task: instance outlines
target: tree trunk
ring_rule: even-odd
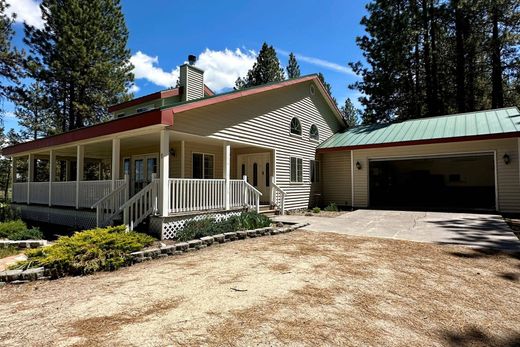
[[[433,98],[433,94],[431,74],[430,51],[430,36],[428,13],[428,9],[427,0],[422,0],[422,8],[423,26],[424,46],[423,50],[425,75],[424,77],[426,89],[426,102],[428,109],[428,113],[430,116],[435,108]]]
[[[437,51],[436,34],[435,11],[434,7],[433,0],[430,0],[429,12],[430,14],[430,28],[431,50],[432,57],[431,58],[431,68],[432,88],[433,106],[434,104],[433,114],[438,115],[444,111],[443,100],[440,99],[439,96],[441,94],[439,82],[438,67]]]
[[[464,16],[461,8],[460,7],[460,0],[453,0],[453,6],[455,9],[455,19],[456,41],[456,99],[457,108],[458,112],[466,112],[466,106],[465,75],[465,56],[464,37],[463,33],[465,25],[464,24]]]
[[[501,54],[499,32],[498,23],[499,17],[498,8],[494,5],[492,12],[492,23],[493,27],[491,44],[492,62],[492,108],[499,108],[504,107],[503,82]]]

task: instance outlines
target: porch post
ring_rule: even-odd
[[[113,191],[116,187],[116,180],[118,180],[120,176],[120,139],[115,137],[112,141],[112,158],[111,171],[112,187]]]
[[[34,179],[34,154],[29,154],[28,157],[28,165],[27,184],[27,199],[26,203],[29,204],[30,204],[30,184]]]
[[[16,163],[17,158],[13,156],[11,159],[11,200],[13,199],[14,191],[14,185],[16,182],[16,172],[17,172],[16,168],[17,162]],[[7,200],[7,196],[3,197]]]
[[[185,178],[185,142],[183,139],[181,142],[181,158],[180,156],[181,164],[181,178]]]
[[[80,197],[80,183],[84,176],[84,146],[82,145],[77,145],[76,166],[76,209],[79,209]]]
[[[164,217],[168,216],[169,212],[169,193],[168,191],[169,187],[168,182],[169,184],[169,132],[166,128],[160,131],[160,173],[159,196],[159,200],[160,204],[159,209],[160,214]]]
[[[48,201],[48,205],[52,207],[52,183],[53,183],[55,179],[56,159],[56,155],[55,151],[51,149],[50,151],[49,158],[49,180],[48,197],[49,195]]]
[[[223,174],[225,181],[225,210],[229,210],[230,208],[230,161],[231,157],[230,152],[230,144],[228,143],[224,143],[224,161],[223,170],[224,170]]]

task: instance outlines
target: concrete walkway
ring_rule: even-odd
[[[349,212],[333,218],[308,216],[278,216],[276,220],[289,222],[310,223],[306,230],[324,232],[333,232],[361,236],[370,236],[422,242],[459,244],[476,247],[487,248],[495,248],[512,251],[520,251],[520,241],[513,233],[500,215],[461,213],[398,211],[374,210],[358,210],[353,212]]]

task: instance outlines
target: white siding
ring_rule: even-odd
[[[354,150],[354,163],[359,161],[362,166],[361,170],[354,169],[354,195],[355,207],[369,207],[369,175],[368,165],[370,159],[375,159],[397,157],[423,156],[496,151],[498,203],[498,210],[502,212],[520,212],[520,183],[518,142],[517,138],[505,139],[473,141],[437,144],[416,145]],[[350,170],[336,172],[337,168],[350,167],[350,151],[322,153],[325,162],[335,163],[324,165],[324,182],[329,181],[334,182],[329,186],[324,184],[324,199],[330,200],[348,198],[348,193],[344,195],[333,190],[333,185],[342,192],[348,191],[342,187],[343,184],[350,185]],[[507,166],[502,158],[506,153],[511,157],[511,163]],[[338,153],[344,153],[345,157],[341,158]],[[342,179],[338,176],[342,174],[346,176]]]
[[[310,81],[280,89],[246,97],[189,111],[174,115],[174,123],[173,130],[269,148],[276,151],[275,169],[277,182],[287,193],[286,205],[287,209],[308,208],[311,186],[309,163],[315,156],[316,147],[340,128],[339,122],[318,92],[312,97],[309,92],[310,84],[315,82]],[[290,160],[291,155],[303,159],[303,183],[289,183]],[[290,135],[290,122],[293,117],[298,117],[302,126],[302,137]],[[309,140],[309,131],[312,124],[316,124],[319,130],[320,142]]]
[[[339,151],[337,152],[332,152],[320,155],[322,168],[322,204],[327,205],[333,203],[344,206],[351,206],[351,166],[350,151]]]

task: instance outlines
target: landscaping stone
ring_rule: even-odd
[[[34,281],[43,276],[44,272],[44,268],[42,267],[38,267],[40,268],[34,268],[28,269],[22,272],[21,277],[21,279],[26,280]]]
[[[257,234],[256,230],[247,230],[246,233],[248,237],[256,237],[257,235]]]
[[[31,282],[27,280],[15,280],[10,282],[12,284],[23,284]]]
[[[237,232],[226,232],[225,234],[224,232],[225,240],[228,241],[232,241],[237,239]]]
[[[278,228],[274,228],[273,230],[272,228],[271,235],[276,235],[280,233],[279,229]]]
[[[136,252],[132,252],[131,255],[132,257],[137,259],[139,258],[143,258],[144,256],[144,252],[142,251],[138,251]]]
[[[177,251],[184,251],[188,249],[189,248],[189,244],[185,242],[179,242],[181,243],[177,243],[175,244],[176,250]]]
[[[247,231],[237,231],[237,235],[239,239],[245,239],[247,236]]]
[[[167,245],[165,246],[160,248],[161,254],[170,255],[175,251],[176,247],[175,245]]]
[[[210,236],[206,236],[199,239],[206,245],[210,245],[213,244],[214,240],[214,237]]]
[[[0,272],[0,281],[11,282],[19,279],[23,271],[21,270],[6,270],[8,271]]]
[[[225,242],[225,235],[223,234],[216,234],[218,235],[213,235],[213,237],[216,243],[217,242],[221,243]]]
[[[189,248],[200,248],[201,244],[202,246],[202,241],[200,240],[192,240],[188,241]]]

